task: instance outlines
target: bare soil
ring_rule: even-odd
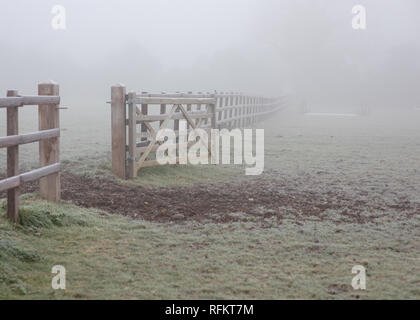
[[[62,175],[62,199],[83,207],[102,209],[110,213],[119,214],[133,218],[156,222],[169,222],[182,223],[188,221],[223,223],[242,221],[245,214],[263,225],[266,218],[281,224],[285,215],[295,215],[297,224],[306,220],[323,220],[328,219],[327,210],[333,210],[344,217],[335,223],[362,223],[371,222],[378,218],[385,216],[389,210],[402,212],[408,216],[419,214],[420,210],[416,205],[406,201],[398,203],[388,203],[379,201],[369,202],[358,199],[353,199],[339,192],[330,191],[320,194],[310,191],[303,191],[287,181],[271,178],[267,175],[247,180],[241,179],[223,183],[203,184],[179,187],[166,187],[156,188],[123,184],[107,178],[81,176],[65,171]],[[38,192],[38,183],[28,183],[23,186],[22,193]],[[6,193],[0,193],[0,198],[6,197]],[[373,214],[365,215],[366,210]]]

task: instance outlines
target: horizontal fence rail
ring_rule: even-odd
[[[198,105],[205,104],[215,104],[216,99],[206,98],[192,98],[188,97],[182,98],[184,97],[177,98],[169,97],[165,98],[161,97],[157,98],[153,98],[149,97],[151,98],[129,98],[127,101],[128,104],[132,103],[137,104],[200,104]]]
[[[13,188],[15,188],[19,186],[23,183],[34,181],[47,176],[58,173],[61,168],[61,163],[57,163],[52,165],[33,170],[13,177],[4,179],[5,180],[0,180],[0,192]]]
[[[17,223],[19,219],[19,188],[23,183],[40,180],[40,194],[43,199],[56,202],[60,201],[60,184],[59,141],[60,134],[59,123],[59,106],[60,102],[59,91],[59,85],[52,83],[43,83],[38,85],[38,96],[20,96],[16,90],[8,90],[6,98],[0,98],[0,108],[7,108],[7,136],[0,138],[0,148],[7,148],[7,178],[0,181],[0,192],[7,191],[7,212],[9,219]],[[28,143],[39,142],[39,148],[40,168],[24,173],[19,173],[19,145],[28,144]],[[38,105],[39,125],[39,131],[25,134],[19,134],[18,125],[19,108],[27,105]]]
[[[55,105],[60,103],[60,97],[56,96],[27,96],[21,97],[17,96],[19,97],[14,97],[0,98],[0,108],[14,107],[18,107],[28,105]]]
[[[57,127],[57,129],[45,130],[27,134],[17,135],[12,136],[0,137],[0,148],[10,147],[13,146],[26,144],[39,141],[41,140],[53,138],[61,136],[60,135],[60,131]]]
[[[151,93],[145,92],[139,93],[131,92],[127,94],[124,84],[111,87],[112,162],[112,172],[123,179],[132,178],[136,176],[139,169],[144,167],[155,166],[159,164],[153,157],[153,152],[157,151],[162,142],[158,141],[157,136],[159,129],[172,128],[177,136],[177,144],[179,145],[180,120],[185,120],[187,124],[187,132],[197,129],[203,129],[209,132],[210,129],[234,128],[243,128],[254,124],[285,108],[286,97],[270,98],[255,96],[249,96],[238,93],[178,93]],[[189,147],[196,142],[183,143]],[[178,162],[181,160],[178,155]]]

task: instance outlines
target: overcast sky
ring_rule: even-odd
[[[418,0],[227,0],[83,0],[40,1],[22,0],[3,0],[0,15],[0,38],[2,42],[0,53],[0,89],[4,92],[12,87],[33,95],[38,81],[52,79],[60,83],[63,95],[76,106],[82,100],[101,104],[109,98],[109,87],[118,82],[126,84],[129,90],[140,91],[240,91],[249,93],[273,95],[293,93],[310,103],[335,105],[364,104],[407,106],[419,103],[418,89],[420,70],[419,58],[420,4]],[[359,3],[367,8],[367,30],[352,29],[352,7]],[[58,3],[66,8],[66,30],[55,30],[51,27],[52,7]]]

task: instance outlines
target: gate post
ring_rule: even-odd
[[[118,84],[111,87],[111,125],[112,147],[112,172],[120,178],[122,179],[126,179],[126,87],[122,84]]]
[[[58,137],[48,139],[39,141],[39,148],[40,166],[42,167],[60,162],[60,154],[59,137]],[[51,202],[60,202],[61,196],[60,174],[59,172],[40,179],[40,194],[42,198]],[[39,125],[39,130],[45,130],[59,128],[59,105],[38,105]],[[59,96],[59,85],[52,81],[41,83],[38,86],[38,95],[55,96]]]

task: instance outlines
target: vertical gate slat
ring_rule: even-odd
[[[141,107],[141,113],[146,116],[148,115],[148,105],[146,104],[142,104]],[[147,128],[145,124],[143,122],[141,125],[141,133],[147,133]],[[147,139],[146,137],[142,137],[141,140],[142,141],[146,141]],[[147,92],[142,92],[142,94],[147,94]]]
[[[136,161],[135,163],[136,155],[136,127],[137,127],[136,123],[137,119],[136,112],[136,103],[130,102],[128,106],[128,154],[128,172],[127,174],[129,178],[134,178],[136,175]],[[128,99],[130,100],[135,98],[136,94],[132,92],[128,93]]]

